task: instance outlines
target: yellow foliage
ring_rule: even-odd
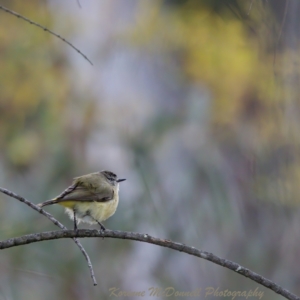
[[[0,49],[1,59],[0,88],[1,92],[0,101],[0,144],[6,159],[11,163],[17,166],[32,163],[35,155],[40,151],[47,139],[46,135],[38,135],[44,131],[49,131],[46,120],[56,116],[55,125],[62,121],[57,117],[64,108],[69,87],[60,65],[56,63],[61,56],[51,43],[53,37],[44,31],[0,10]],[[50,14],[45,13],[43,5],[39,1],[11,3],[11,8],[46,26],[51,26]],[[52,126],[53,129],[58,127]]]
[[[17,136],[17,137],[10,141],[7,145],[7,157],[12,164],[22,167],[26,167],[33,163],[37,160],[37,156],[40,149],[40,140],[35,132],[31,131],[32,132],[27,132]]]
[[[197,84],[207,87],[212,95],[212,121],[222,124],[231,124],[237,122],[243,105],[243,97],[248,91],[250,86],[255,88],[259,91],[269,85],[272,75],[266,67],[269,63],[269,59],[265,57],[266,61],[263,65],[260,61],[257,42],[249,37],[244,25],[236,19],[225,19],[204,9],[192,9],[188,6],[181,11],[171,10],[165,11],[160,9],[160,2],[142,3],[135,26],[127,34],[132,45],[140,46],[144,51],[154,51],[165,52],[166,59],[177,56],[183,76]],[[260,85],[257,79],[264,76],[263,86]]]

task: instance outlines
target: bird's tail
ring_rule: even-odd
[[[51,199],[53,200],[49,200],[39,204],[37,204],[37,206],[42,207],[58,203],[57,199]]]

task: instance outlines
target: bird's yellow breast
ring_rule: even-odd
[[[69,215],[72,220],[74,215],[73,209],[77,210],[76,211],[76,216],[78,219],[78,221],[82,221],[86,223],[95,224],[95,223],[104,221],[110,217],[114,214],[116,210],[118,205],[119,199],[118,195],[115,195],[114,199],[106,202],[90,202],[70,201],[58,203],[65,207],[66,207],[66,211]]]
[[[64,202],[59,202],[58,204],[64,207],[73,209],[74,207],[78,202],[76,201],[77,202],[73,201],[62,201]]]

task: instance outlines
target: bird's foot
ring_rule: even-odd
[[[106,229],[103,225],[102,223],[98,222],[98,223],[100,227],[100,231],[102,235],[104,233]],[[104,239],[104,236],[101,238]]]

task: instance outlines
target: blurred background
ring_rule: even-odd
[[[115,215],[105,223],[107,228],[140,232],[184,243],[234,261],[274,281],[300,296],[299,254],[300,250],[300,213],[299,209],[300,177],[300,107],[299,96],[300,78],[299,37],[300,3],[296,0],[250,1],[238,0],[167,0],[163,1],[111,0],[50,0],[16,1],[0,0],[1,4],[58,33],[76,46],[93,61],[93,66],[66,44],[48,33],[0,10],[0,185],[38,203],[55,196],[70,184],[73,177],[106,169],[128,180],[121,184],[119,207]],[[264,292],[263,300],[284,298],[233,272],[192,256],[147,244],[130,241],[107,239],[81,239],[91,258],[99,286],[93,287],[86,261],[72,240],[56,240],[3,250],[0,254],[0,299],[109,299],[109,289],[115,287],[125,291],[148,291],[150,287],[163,288],[172,287],[180,292],[201,289],[203,298],[207,286],[222,290],[241,291],[258,290]],[[49,220],[15,200],[0,194],[1,240],[30,233],[58,229]],[[55,206],[46,209],[69,228],[73,226],[61,207]],[[210,296],[205,299],[221,298]]]

